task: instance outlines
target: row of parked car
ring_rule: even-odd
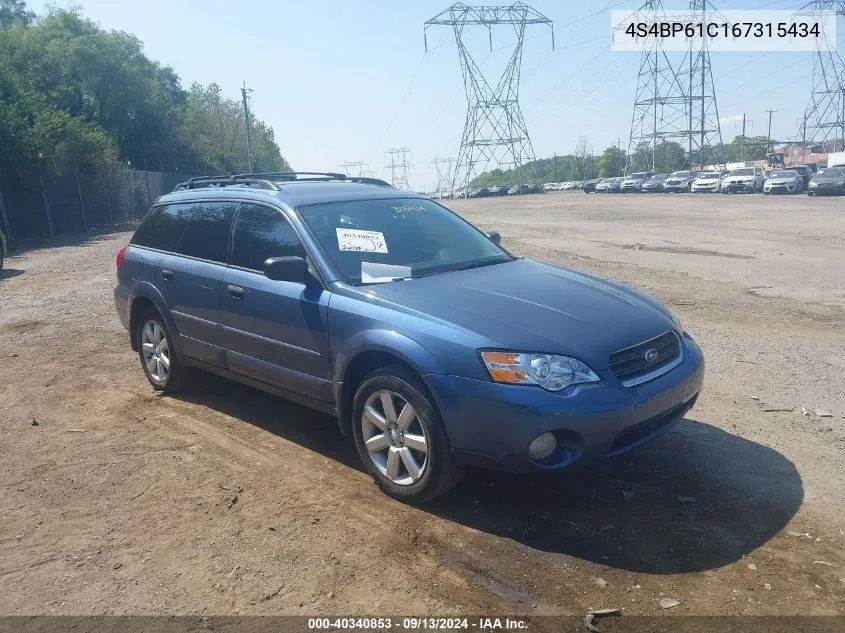
[[[543,185],[537,184],[522,184],[511,186],[497,186],[486,188],[476,188],[469,191],[459,190],[453,193],[447,191],[439,192],[430,197],[438,199],[459,199],[467,197],[472,198],[494,197],[498,196],[532,194],[533,193],[545,193],[546,191]]]
[[[779,193],[792,194],[804,192],[811,196],[820,195],[845,195],[845,166],[818,168],[814,165],[792,165],[768,171],[758,167],[748,167],[723,171],[677,171],[670,174],[656,174],[652,172],[638,172],[625,177],[594,179],[583,184],[582,189],[585,193],[683,193],[737,193],[741,192],[770,194]]]

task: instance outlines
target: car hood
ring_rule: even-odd
[[[783,177],[785,178],[771,178],[767,180],[767,184],[791,184],[797,182],[801,177],[793,178],[789,178]]]
[[[845,182],[845,178],[832,176],[833,177],[829,177],[822,176],[820,177],[813,177],[811,182],[821,183],[819,182],[832,183]]]
[[[566,354],[579,358],[597,370],[607,369],[610,354],[673,329],[674,324],[667,310],[655,299],[633,288],[586,274],[525,259],[464,271],[458,271],[410,280],[367,286],[367,291],[386,301],[454,324],[490,339],[491,346],[520,351]]]
[[[747,176],[730,176],[726,179],[730,182],[744,182],[753,181],[756,177],[752,175]]]
[[[698,185],[714,185],[719,184],[720,180],[714,179],[696,179],[693,183],[693,184]]]

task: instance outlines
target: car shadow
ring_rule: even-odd
[[[452,492],[423,506],[422,510],[485,533],[513,540],[536,550],[567,555],[624,570],[656,574],[671,574],[705,571],[733,563],[766,543],[786,526],[799,509],[803,499],[803,482],[794,465],[777,451],[700,421],[685,418],[668,432],[642,448],[582,472],[534,475],[472,471]],[[200,385],[179,398],[231,415],[355,469],[362,469],[353,443],[341,437],[332,418],[230,381],[211,376]]]
[[[5,267],[0,270],[0,280],[11,278],[24,274],[24,270]]]

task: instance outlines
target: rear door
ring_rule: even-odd
[[[220,366],[224,364],[221,341],[222,278],[225,270],[232,226],[237,206],[237,202],[221,201],[207,201],[176,205],[175,213],[188,219],[175,254],[166,254],[159,263],[157,286],[161,289],[177,328],[180,347],[185,355]]]
[[[328,343],[327,316],[330,293],[318,283],[306,284],[269,280],[262,272],[263,262],[270,257],[289,256],[306,257],[306,252],[296,232],[278,208],[257,204],[241,204],[234,227],[229,267],[223,277],[224,332],[226,337],[227,361],[230,370],[283,389],[325,402],[333,401]]]

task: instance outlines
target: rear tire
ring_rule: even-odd
[[[411,503],[423,503],[445,493],[461,479],[463,473],[454,462],[451,448],[442,420],[434,402],[418,377],[400,364],[377,369],[366,376],[356,391],[352,409],[352,426],[356,447],[365,469],[384,493],[398,500]]]
[[[171,335],[158,311],[149,307],[141,316],[138,321],[138,327],[135,334],[140,362],[145,375],[155,390],[164,394],[171,394],[179,392],[189,385],[192,375],[189,369],[182,364],[176,353]]]

